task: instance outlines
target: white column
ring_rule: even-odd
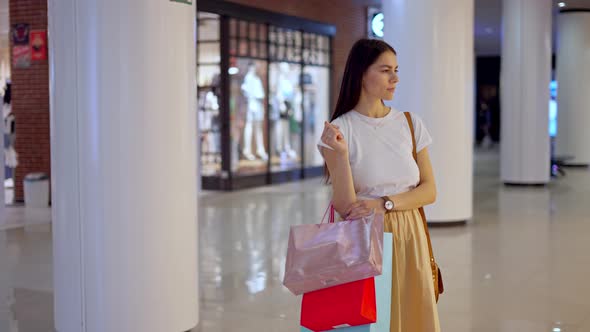
[[[501,114],[501,180],[508,184],[547,184],[550,179],[550,141],[548,129],[548,107],[550,95],[549,86],[551,75],[551,34],[552,4],[550,0],[503,0],[502,33],[502,56],[500,82]]]
[[[49,0],[50,81],[55,319],[57,332],[186,331],[195,326],[198,321],[197,236],[197,187],[195,92],[196,7],[193,1],[88,0]]]
[[[556,155],[568,155],[574,157],[568,164],[577,165],[590,165],[590,114],[589,110],[590,100],[590,92],[589,87],[590,79],[590,11],[569,12],[565,11],[558,15],[558,35],[557,40],[558,44],[556,58],[557,62],[558,100],[558,129],[556,141]]]
[[[18,332],[18,322],[16,321],[15,314],[13,307],[15,303],[14,292],[15,287],[13,281],[14,261],[12,256],[8,252],[2,252],[0,255],[0,276],[0,331],[14,332]],[[2,225],[0,222],[0,247],[4,251],[6,251],[9,246],[7,239],[7,231],[2,231]]]
[[[447,1],[427,0],[385,0],[383,4],[385,22],[384,39],[397,50],[400,73],[400,81],[393,104],[402,111],[411,111],[421,116],[434,139],[434,143],[429,150],[436,178],[438,194],[436,203],[427,207],[426,211],[429,222],[455,222],[466,221],[472,217],[473,130],[474,52],[474,0],[451,0]]]

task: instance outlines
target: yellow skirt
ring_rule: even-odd
[[[438,313],[434,292],[427,241],[422,220],[419,211],[415,210],[395,211],[385,215],[384,231],[393,234],[391,306],[390,332],[440,332]]]

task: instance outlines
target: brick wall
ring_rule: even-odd
[[[330,24],[336,26],[337,32],[334,38],[334,44],[333,89],[334,93],[333,100],[333,105],[335,105],[348,53],[352,45],[356,40],[367,36],[367,7],[371,5],[381,5],[382,0],[290,0],[286,1],[270,0],[229,0],[232,2],[244,5],[304,18]]]
[[[23,201],[24,197],[22,182],[25,175],[31,172],[44,172],[50,175],[50,128],[49,105],[49,79],[48,60],[43,61],[32,61],[30,68],[11,68],[12,90],[12,109],[15,115],[16,133],[15,150],[17,151],[19,164],[15,174],[15,201]],[[47,30],[47,0],[10,0],[9,5],[10,25],[21,23],[29,23],[31,30]]]

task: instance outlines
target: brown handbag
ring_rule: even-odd
[[[434,257],[431,242],[426,217],[422,206],[419,210],[423,222],[427,240],[429,251],[431,268],[434,287],[436,303],[440,297],[438,296],[444,292],[444,288],[442,276],[440,269],[437,264]],[[409,112],[404,112],[411,132],[413,148],[413,159],[417,162],[416,140],[415,139],[413,123]]]

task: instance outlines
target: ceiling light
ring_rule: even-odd
[[[559,2],[558,5],[561,9],[562,8],[566,6],[566,3],[564,2]]]
[[[382,13],[377,13],[373,18],[371,22],[371,28],[375,36],[382,38],[384,35],[384,14]]]

